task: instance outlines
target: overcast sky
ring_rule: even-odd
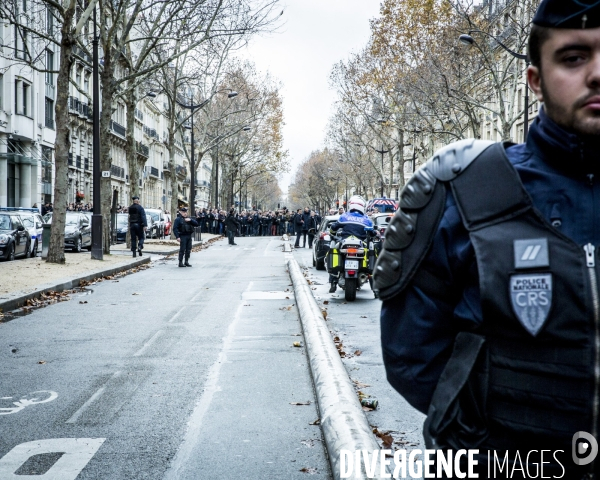
[[[351,53],[360,51],[367,43],[370,31],[369,20],[379,15],[379,0],[283,0],[283,25],[276,34],[254,38],[243,54],[255,62],[258,70],[271,73],[274,78],[281,81],[285,120],[284,135],[284,147],[290,152],[291,174],[281,177],[280,184],[285,193],[296,168],[311,152],[323,146],[327,121],[332,112],[332,105],[336,94],[329,86],[329,76],[333,65],[341,60],[347,59]]]

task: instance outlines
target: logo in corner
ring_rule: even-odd
[[[580,431],[573,436],[572,443],[572,456],[575,464],[581,466],[590,464],[594,461],[598,454],[598,444],[594,436],[586,432]]]
[[[551,274],[525,274],[523,275],[513,275],[510,279],[510,294],[513,310],[519,321],[531,335],[536,336],[542,328],[548,317],[552,300],[552,278]]]

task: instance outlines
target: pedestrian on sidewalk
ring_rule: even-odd
[[[178,242],[180,243],[179,258],[179,267],[189,267],[193,266],[189,262],[192,246],[192,234],[194,230],[193,227],[197,227],[198,223],[195,220],[188,217],[187,208],[181,206],[178,216],[175,221],[173,228],[174,233]],[[185,264],[183,262],[185,256]]]
[[[309,219],[308,224],[308,238],[309,248],[312,248],[314,239],[316,234],[317,226],[318,228],[317,217],[315,216],[315,212],[311,210]]]
[[[300,248],[299,244],[302,233],[303,218],[302,217],[302,210],[298,209],[295,215],[293,220],[295,233],[296,233],[296,239],[294,247],[296,248]]]
[[[235,210],[232,208],[229,212],[225,220],[225,225],[227,236],[229,241],[229,245],[238,245],[234,241],[235,235],[237,230],[240,226],[240,223],[235,214]]]
[[[128,208],[129,220],[129,226],[131,245],[131,250],[135,259],[136,255],[136,249],[141,257],[144,243],[145,233],[147,226],[147,217],[144,208],[140,205],[139,196],[133,196],[132,198],[133,204]]]

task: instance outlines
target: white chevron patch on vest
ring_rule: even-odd
[[[547,238],[540,238],[538,239],[514,240],[514,251],[515,269],[521,269],[543,267],[549,266],[549,259],[548,242]]]
[[[529,274],[527,275],[513,275],[510,279],[510,295],[513,310],[519,321],[531,335],[536,336],[546,321],[549,313],[552,301],[552,278],[551,274]]]

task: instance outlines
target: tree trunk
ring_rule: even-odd
[[[134,131],[135,127],[135,116],[136,96],[134,91],[131,95],[126,97],[126,119],[127,123],[126,130],[126,157],[130,186],[130,192],[131,196],[141,196],[141,189],[139,186],[139,169]],[[131,238],[130,231],[128,228],[126,238],[126,245],[128,249],[131,247]]]
[[[101,171],[110,171],[112,163],[111,149],[110,124],[112,114],[113,100],[116,96],[116,91],[114,77],[114,68],[112,58],[109,52],[111,47],[107,48],[103,47],[104,55],[104,62],[102,71],[100,76],[102,91],[102,109],[100,119]],[[112,189],[111,178],[101,178],[101,200],[103,216],[103,242],[105,254],[110,254],[110,208],[112,197]]]
[[[68,104],[70,74],[73,62],[72,51],[75,42],[72,36],[72,26],[74,9],[67,9],[61,31],[60,65],[57,80],[57,91],[55,109],[56,132],[55,149],[55,166],[54,209],[52,217],[51,231],[47,262],[65,264],[64,243],[64,237],[66,214],[68,175],[68,156],[70,148],[70,134]]]

